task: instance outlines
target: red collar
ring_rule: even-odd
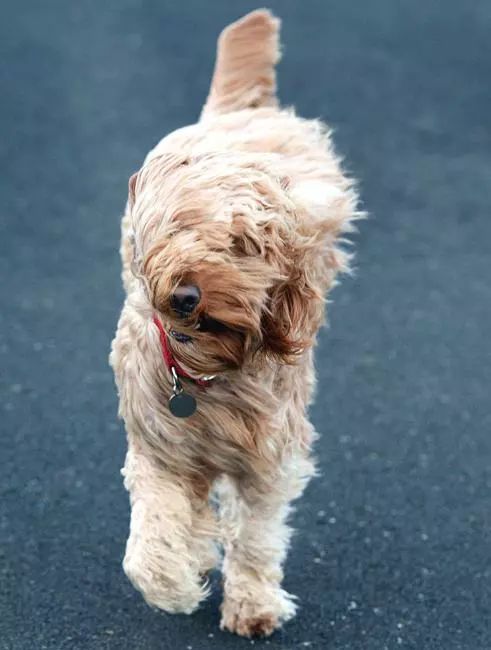
[[[174,357],[171,349],[169,345],[168,336],[159,318],[155,314],[153,317],[153,321],[159,332],[162,353],[165,364],[172,376],[172,369],[174,369],[176,374],[181,377],[192,381],[202,388],[208,387],[211,381],[209,380],[193,377],[181,367]]]

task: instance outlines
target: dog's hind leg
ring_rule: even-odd
[[[131,442],[124,467],[125,485],[130,492],[131,510],[130,536],[127,543],[123,566],[128,577],[149,604],[171,613],[191,613],[208,593],[205,577],[206,572],[215,565],[218,558],[213,539],[217,532],[213,514],[206,499],[195,494],[192,487],[157,464]]]
[[[215,114],[220,114],[250,108],[277,105],[275,65],[279,59],[279,29],[280,21],[267,10],[255,10],[223,30],[218,41],[216,63],[209,95],[202,113],[202,118]]]

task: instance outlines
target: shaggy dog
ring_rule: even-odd
[[[278,40],[279,22],[266,9],[253,12],[225,29],[219,38],[216,66],[208,98],[198,123],[170,133],[147,156],[141,169],[129,180],[129,198],[122,226],[123,280],[127,295],[110,353],[128,438],[128,451],[123,472],[132,507],[130,531],[123,566],[127,575],[149,604],[173,613],[192,613],[209,591],[206,576],[220,558],[217,548],[223,546],[224,596],[221,627],[245,636],[268,635],[295,614],[294,598],[282,589],[282,569],[291,536],[287,521],[291,501],[299,496],[315,470],[310,450],[316,435],[306,413],[314,388],[313,345],[324,314],[325,297],[338,272],[347,270],[349,256],[339,247],[356,213],[357,198],[351,181],[343,175],[326,127],[314,120],[304,120],[277,105],[274,67],[279,57]],[[211,493],[217,495],[217,508],[210,503]]]

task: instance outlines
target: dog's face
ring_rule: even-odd
[[[191,160],[171,154],[165,154],[152,160],[130,179],[129,204],[137,249],[141,259],[141,269],[152,305],[162,320],[177,359],[196,373],[212,374],[241,367],[248,361],[272,356],[283,362],[290,362],[311,340],[322,316],[322,293],[316,286],[315,269],[309,267],[308,259],[319,243],[312,234],[295,227],[297,218],[295,205],[289,197],[287,179],[278,179],[263,164],[259,166],[251,156],[222,154],[204,156]]]

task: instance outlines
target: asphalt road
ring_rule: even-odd
[[[281,98],[305,116],[321,116],[336,128],[336,143],[352,173],[360,178],[364,205],[371,214],[356,237],[358,271],[333,293],[330,329],[323,334],[317,359],[321,388],[311,416],[322,435],[317,448],[323,474],[310,485],[295,517],[296,535],[287,566],[286,587],[300,596],[300,614],[284,630],[256,647],[343,650],[488,650],[491,646],[491,417],[490,413],[491,233],[491,6],[489,1],[277,0],[268,5],[283,18],[284,59],[279,72]],[[150,147],[164,134],[197,118],[210,80],[216,36],[223,25],[255,6],[252,2],[142,0],[3,2],[0,23],[0,273],[0,365],[2,398],[0,421],[0,650],[126,650],[244,648],[252,643],[218,631],[219,588],[196,615],[172,617],[151,611],[128,583],[120,567],[128,524],[128,504],[119,474],[125,447],[107,355],[122,299],[118,260],[119,217],[125,201],[127,180]]]

